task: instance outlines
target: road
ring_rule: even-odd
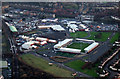
[[[81,58],[87,57],[88,58],[87,61],[93,62],[97,61],[97,59],[101,57],[103,54],[104,56],[104,53],[108,51],[112,46],[113,45],[109,43],[111,39],[115,34],[116,33],[112,33],[108,38],[108,40],[102,43],[100,41],[100,45],[92,51],[87,55]]]
[[[116,55],[116,56],[105,65],[104,70],[107,70],[110,74],[108,77],[109,79],[115,76],[118,72],[115,72],[109,69],[109,65],[113,63],[114,61],[115,63],[116,57],[117,59],[119,54]]]
[[[17,57],[16,53],[17,55],[17,49],[13,40],[13,37],[10,31],[9,30],[8,26],[6,25],[4,21],[3,22],[3,28],[4,30],[7,35],[8,39],[10,43],[11,49],[10,49],[13,54],[12,62],[13,60],[12,67],[12,78],[18,79],[19,77],[19,65]]]

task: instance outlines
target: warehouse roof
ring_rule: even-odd
[[[75,24],[69,24],[69,26],[71,29],[78,30],[78,28],[76,27],[79,27]]]
[[[86,26],[82,24],[79,25],[83,28],[86,28]]]
[[[15,26],[9,26],[10,30],[13,32],[18,32]]]
[[[32,48],[31,44],[38,43],[40,42],[37,41],[30,41],[25,43],[21,46],[23,47],[21,48],[28,49]]]
[[[60,31],[64,31],[65,29],[59,25],[52,25],[51,29],[52,28],[54,30]]]
[[[0,68],[4,68],[9,67],[7,65],[7,61],[0,61]]]
[[[40,28],[52,28],[54,30],[60,31],[64,31],[65,29],[60,25],[44,25],[42,26],[37,26]]]
[[[44,26],[43,24],[42,26],[39,26],[37,27],[41,29],[42,28],[50,28],[52,26],[46,25]]]
[[[40,21],[45,22],[50,21],[51,22],[55,22],[59,19],[55,18],[57,19],[43,19]]]

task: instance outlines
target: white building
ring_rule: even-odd
[[[58,41],[50,39],[49,38],[48,42],[56,43]]]
[[[74,21],[67,21],[68,26],[70,24],[76,24],[78,22]]]
[[[90,31],[89,28],[86,28],[85,31]]]
[[[38,41],[48,41],[50,39],[46,38],[38,37],[35,39]]]
[[[21,46],[23,49],[27,49],[27,50],[32,48],[36,48],[38,47],[33,44],[38,43],[38,41],[30,41],[25,43]]]
[[[65,29],[60,25],[52,25],[51,28],[56,31],[65,31]]]
[[[75,24],[69,24],[68,27],[69,27],[73,30],[75,31],[79,30],[77,25]]]
[[[41,45],[43,45],[47,44],[47,41],[43,41],[42,40]]]
[[[83,29],[88,28],[83,24],[78,25],[83,28]]]
[[[38,26],[38,28],[43,29],[49,28],[48,29],[50,28],[56,31],[65,31],[65,29],[60,25],[46,25],[42,26]]]
[[[43,19],[40,21],[45,22],[57,22],[58,21],[57,17],[56,19]]]
[[[38,37],[35,39],[38,41],[47,41],[45,42],[49,41],[48,42],[56,43],[58,41],[46,38]]]
[[[7,68],[8,66],[8,65],[7,61],[0,61],[0,68]]]
[[[38,28],[43,29],[48,29],[52,27],[49,25],[40,25],[42,26],[38,26]]]
[[[84,49],[86,53],[88,53],[98,46],[100,44],[96,42],[93,42],[93,43]]]
[[[53,47],[55,48],[60,48],[69,44],[73,39],[66,39],[62,41],[61,41],[57,44]]]

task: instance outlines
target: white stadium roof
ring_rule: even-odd
[[[63,52],[76,53],[80,53],[82,51],[79,49],[68,48],[64,48],[62,46],[59,50]]]
[[[71,41],[74,39],[66,39],[62,41],[61,41],[57,44],[53,47],[55,48],[59,48]]]
[[[88,52],[95,48],[95,47],[99,45],[99,43],[95,42],[93,43],[84,49],[87,53]]]

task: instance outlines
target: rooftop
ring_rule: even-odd
[[[14,27],[16,26],[9,26],[10,30],[13,32],[18,32],[16,28]]]

